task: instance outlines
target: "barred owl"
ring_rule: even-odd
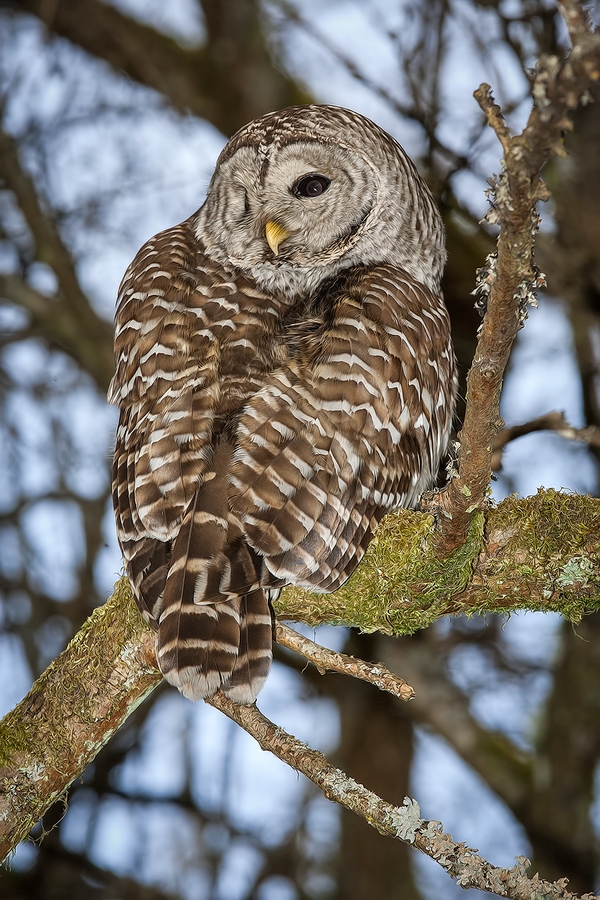
[[[383,514],[396,507],[414,505],[434,480],[448,440],[455,395],[455,367],[447,314],[439,289],[445,254],[442,224],[431,195],[399,144],[373,123],[355,112],[330,106],[304,106],[269,113],[239,130],[220,154],[204,205],[186,221],[157,235],[142,247],[123,278],[116,316],[116,370],[109,397],[120,409],[114,464],[113,494],[119,541],[137,604],[157,633],[157,658],[165,677],[191,699],[207,698],[220,689],[239,704],[253,703],[268,674],[272,651],[271,600],[287,582],[321,593],[338,589],[357,566]]]

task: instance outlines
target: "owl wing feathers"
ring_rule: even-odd
[[[381,266],[348,279],[343,291],[333,298],[333,318],[312,341],[308,360],[294,360],[265,378],[266,386],[246,403],[237,432],[237,447],[230,476],[232,507],[240,518],[250,545],[265,558],[267,569],[278,578],[321,591],[334,590],[344,582],[361,559],[374,528],[386,511],[398,505],[414,503],[435,476],[439,457],[435,424],[422,414],[423,397],[432,409],[443,410],[439,424],[445,444],[450,424],[446,395],[454,377],[447,316],[440,299],[396,269]],[[423,314],[430,307],[435,311],[428,321]],[[436,362],[445,350],[445,368]]]
[[[182,225],[148,242],[125,275],[120,292],[115,343],[117,366],[109,394],[109,401],[121,404],[121,419],[118,430],[116,467],[127,466],[129,484],[134,489],[120,492],[116,506],[118,521],[125,534],[132,523],[136,535],[143,534],[166,541],[174,536],[204,470],[211,443],[215,396],[218,392],[218,349],[194,289],[196,280],[184,276],[196,261],[186,248],[189,243]]]
[[[120,292],[115,346],[118,363],[108,398],[121,406],[113,469],[113,495],[119,540],[137,601],[147,621],[157,630],[157,654],[162,673],[192,699],[212,694],[223,685],[237,702],[252,702],[267,676],[271,658],[272,626],[267,598],[259,583],[260,564],[245,541],[239,524],[228,508],[225,469],[233,447],[218,436],[249,393],[255,392],[266,364],[252,343],[268,336],[278,320],[272,300],[250,286],[243,296],[221,267],[201,255],[191,221],[159,235],[143,247],[125,275]]]
[[[448,434],[454,372],[447,317],[442,301],[399,270],[384,266],[350,272],[326,295],[319,318],[286,326],[287,303],[266,296],[244,280],[231,284],[220,266],[203,256],[188,221],[146,244],[124,277],[117,317],[117,370],[109,396],[122,407],[114,463],[114,497],[119,538],[136,598],[148,621],[158,630],[157,653],[162,672],[193,700],[222,689],[238,702],[252,703],[269,672],[272,630],[267,591],[290,581],[314,590],[331,591],[343,583],[360,561],[376,525],[388,509],[413,502],[432,481]]]

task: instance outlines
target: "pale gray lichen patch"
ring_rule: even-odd
[[[416,834],[423,824],[421,817],[420,807],[417,801],[405,796],[402,807],[397,807],[391,816],[391,824],[397,837],[402,840],[409,843],[414,843]]]
[[[35,762],[30,765],[21,767],[19,771],[31,782],[35,782],[43,780],[47,777],[47,766],[39,762]]]
[[[589,558],[582,556],[574,556],[562,566],[556,582],[559,587],[565,587],[579,583],[587,586],[590,579],[594,574],[594,566]]]

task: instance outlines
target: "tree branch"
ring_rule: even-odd
[[[534,608],[557,609],[571,620],[600,605],[600,500],[548,492],[523,500],[509,499],[488,514],[485,526],[485,548],[473,565],[460,556],[463,571],[453,569],[453,560],[438,563],[437,578],[424,589],[422,562],[428,567],[427,541],[433,542],[433,519],[407,510],[386,518],[359,570],[345,587],[331,595],[313,595],[288,587],[277,602],[277,611],[284,617],[316,623],[330,621],[356,625],[368,631],[407,633],[446,613],[460,611],[483,613],[500,609]],[[132,711],[162,679],[155,662],[154,639],[135,607],[127,579],[120,579],[110,600],[92,614],[78,635],[36,683],[25,699],[0,722],[0,858],[4,856],[24,838],[50,805],[63,794]],[[327,665],[334,661],[325,654]]]
[[[35,258],[53,268],[59,285],[59,295],[55,298],[44,297],[16,275],[2,275],[0,282],[0,290],[4,296],[26,309],[36,324],[44,325],[44,332],[92,375],[101,390],[106,390],[114,369],[112,325],[98,316],[80,286],[72,256],[60,237],[56,224],[44,210],[35,184],[20,162],[17,144],[12,136],[0,129],[0,178],[14,195],[26,221],[35,245]]]
[[[38,680],[25,700],[0,723],[0,856],[4,857],[25,837],[47,808],[61,797],[124,720],[162,679],[154,663],[154,637],[133,605],[127,581],[122,578],[108,604],[96,610],[70,645]],[[326,796],[366,819],[376,830],[406,842],[432,857],[463,887],[474,887],[516,900],[552,899],[575,900],[575,895],[565,890],[565,880],[553,884],[525,876],[527,861],[521,858],[513,869],[497,868],[443,832],[440,823],[421,820],[417,802],[407,799],[403,808],[394,807],[327,762],[326,758],[270,722],[254,707],[238,706],[219,693],[208,701],[251,734],[263,749],[267,749],[312,780]]]
[[[458,843],[448,834],[443,832],[441,822],[421,820],[419,804],[414,800],[405,798],[403,807],[394,807],[337,768],[331,765],[321,753],[312,749],[271,722],[254,706],[239,706],[219,692],[207,702],[225,714],[255,738],[263,750],[267,750],[306,776],[321,789],[326,797],[360,816],[381,833],[411,844],[440,864],[463,889],[475,888],[515,900],[574,900],[578,896],[566,890],[566,878],[553,884],[539,879],[537,874],[531,879],[525,875],[530,863],[525,857],[519,857],[516,866],[510,869],[494,866],[463,843]],[[585,894],[581,900],[594,900],[594,894]]]
[[[0,722],[0,861],[23,840],[49,807],[64,794],[69,786],[84,770],[123,722],[162,679],[156,665],[154,639],[132,602],[128,584],[123,580],[117,583],[112,599],[93,613],[66,649],[39,678],[23,701]]]
[[[86,626],[36,684],[20,706],[0,723],[1,746],[0,847],[2,856],[9,852],[85,767],[130,712],[161,680],[153,662],[153,636],[131,603],[128,589],[122,580],[110,601],[92,615]],[[555,898],[575,900],[575,895],[565,890],[565,882],[550,883],[526,877],[527,861],[521,858],[513,869],[497,868],[443,832],[439,823],[421,820],[417,802],[406,799],[403,808],[394,807],[334,767],[321,755],[273,724],[254,707],[238,706],[219,693],[208,702],[240,725],[265,748],[310,778],[329,798],[366,819],[376,830],[411,844],[437,861],[463,888],[474,887],[516,900]]]
[[[425,633],[417,639],[392,640],[382,637],[379,642],[379,653],[390,667],[402,666],[408,672],[415,689],[415,698],[405,709],[414,721],[424,724],[441,736],[470,767],[480,775],[527,829],[530,823],[530,809],[535,780],[533,765],[529,754],[513,744],[505,734],[482,726],[471,713],[471,700],[447,676],[447,657],[438,648],[434,650]]]
[[[512,496],[477,518],[466,544],[441,561],[437,555],[436,532],[432,517],[402,509],[385,517],[361,564],[346,584],[333,594],[313,594],[289,585],[273,606],[280,617],[315,625],[327,622],[358,627],[367,632],[378,631],[387,634],[407,634],[429,625],[442,615],[461,613],[480,614],[521,609],[558,612],[573,622],[600,607],[600,499],[542,489],[534,496],[522,499]]]
[[[600,449],[600,427],[593,425],[582,428],[575,428],[566,421],[563,411],[552,411],[525,423],[504,428],[496,434],[493,444],[492,467],[493,471],[500,471],[502,467],[502,458],[504,449],[508,443],[522,436],[541,431],[553,431],[562,438],[586,444],[591,447]]]
[[[0,296],[20,307],[28,313],[31,319],[30,330],[33,336],[39,336],[50,346],[67,354],[86,372],[92,377],[100,390],[106,392],[114,367],[114,362],[112,350],[112,326],[98,318],[93,330],[98,332],[96,338],[88,332],[86,325],[62,298],[45,296],[37,291],[23,279],[16,274],[0,274]]]
[[[563,155],[563,132],[572,128],[570,116],[586,93],[600,78],[600,33],[589,32],[580,4],[574,0],[561,0],[559,6],[567,24],[572,42],[572,51],[562,63],[555,57],[543,56],[537,65],[532,89],[534,105],[524,132],[512,137],[487,84],[482,85],[474,94],[503,148],[502,172],[492,185],[487,221],[500,227],[496,254],[489,257],[486,266],[480,271],[476,292],[486,309],[472,366],[468,376],[466,413],[459,439],[458,476],[451,479],[445,490],[428,501],[429,508],[442,510],[437,546],[441,555],[446,555],[465,540],[475,512],[485,507],[492,468],[492,448],[495,435],[503,424],[499,415],[500,394],[505,370],[516,335],[526,316],[527,304],[531,302],[543,280],[533,261],[534,238],[538,227],[537,202],[550,196],[540,177],[541,169],[553,153]]]
[[[349,655],[332,651],[319,645],[278,621],[275,627],[275,639],[279,644],[295,651],[314,664],[320,674],[324,674],[328,670],[351,676],[367,682],[405,701],[412,699],[414,695],[414,691],[410,685],[387,669],[383,663],[371,664]]]

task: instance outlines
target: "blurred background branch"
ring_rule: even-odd
[[[58,35],[137,82],[158,92],[176,108],[207,120],[227,136],[264,111],[311,101],[308,92],[282,71],[269,51],[268,33],[260,5],[254,0],[202,0],[201,10],[206,36],[200,46],[183,45],[173,38],[98,0],[63,0],[43,4],[35,0],[3,0],[2,7],[38,16],[50,34]]]
[[[0,676],[2,712],[13,706],[108,593],[120,566],[113,533],[108,474],[115,417],[102,398],[111,366],[111,320],[118,281],[138,246],[153,233],[186,217],[200,204],[216,155],[231,132],[262,111],[309,99],[355,107],[394,134],[418,162],[445,216],[449,257],[444,286],[464,378],[480,320],[473,306],[474,273],[494,247],[494,228],[484,225],[486,177],[499,170],[499,151],[471,95],[477,83],[489,82],[513,132],[522,130],[529,113],[531,68],[542,53],[563,57],[568,38],[552,0],[447,0],[243,2],[58,0],[0,4],[0,99],[3,132],[0,198],[0,444]],[[334,672],[322,677],[280,648],[263,710],[393,805],[416,795],[426,816],[440,816],[450,832],[502,866],[522,852],[547,881],[566,875],[578,894],[597,886],[598,665],[600,640],[597,612],[574,627],[553,615],[446,619],[408,640],[321,628],[316,641],[369,660],[382,660],[416,687],[417,699],[405,704]],[[62,802],[48,812],[42,827],[59,824],[40,846],[21,845],[10,873],[0,873],[1,900],[123,896],[266,900],[453,897],[453,886],[433,865],[349,814],[340,814],[307,782],[287,774],[211,708],[189,704],[160,686],[102,751]],[[544,173],[553,198],[546,206],[536,256],[550,286],[513,349],[500,411],[509,428],[561,408],[575,429],[600,426],[598,369],[600,352],[600,176],[597,160],[600,106],[590,102],[577,111],[567,159],[554,159]],[[598,448],[534,432],[508,444],[494,490],[499,501],[513,491],[531,495],[539,485],[598,495]]]

